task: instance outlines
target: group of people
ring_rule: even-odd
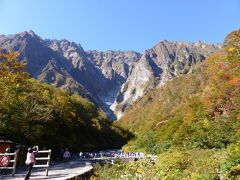
[[[144,157],[144,153],[140,152],[129,152],[115,151],[112,151],[108,152],[80,152],[79,154],[79,158],[82,159],[90,159],[106,157],[121,158],[140,158]]]
[[[79,158],[82,159],[90,159],[106,157],[122,158],[137,157],[139,158],[144,157],[144,153],[140,152],[129,152],[127,153],[119,150],[117,151],[109,151],[91,152],[80,152],[79,154]],[[36,159],[38,152],[39,149],[38,146],[34,146],[34,147],[29,148],[27,154],[25,163],[27,167],[28,170],[24,179],[27,180],[30,178],[33,166],[36,164]],[[63,159],[65,164],[66,164],[70,161],[71,157],[71,154],[67,147],[66,149],[65,147],[64,151],[62,151],[62,159]],[[9,149],[6,149],[6,153],[9,152]],[[3,173],[5,173],[4,170]]]
[[[24,179],[24,180],[28,180],[30,178],[31,172],[33,167],[36,162],[36,158],[38,151],[38,146],[33,146],[35,147],[32,147],[28,149],[25,163],[27,167],[27,171],[28,170],[26,175]],[[5,150],[6,155],[3,156],[8,157],[9,161],[10,159],[10,157],[6,154],[10,153],[10,148],[6,148],[6,152]],[[1,174],[3,175],[7,175],[7,169],[2,169]]]

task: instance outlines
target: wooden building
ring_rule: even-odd
[[[7,148],[11,148],[10,149],[14,147],[15,147],[15,143],[12,142],[7,140],[1,140],[0,138],[0,153],[5,153]]]

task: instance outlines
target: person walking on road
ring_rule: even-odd
[[[83,153],[81,151],[79,154],[79,159],[81,160],[83,157]]]
[[[70,161],[71,154],[70,153],[68,150],[68,148],[65,148],[65,151],[63,155],[64,162],[67,163]]]
[[[33,148],[29,148],[28,150],[27,157],[25,162],[27,166],[28,170],[28,171],[25,177],[25,180],[29,180],[31,173],[32,169],[36,162],[36,158],[38,151],[38,146],[34,146]]]

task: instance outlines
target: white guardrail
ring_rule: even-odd
[[[36,163],[33,167],[36,168],[44,168],[45,166],[46,170],[46,176],[48,176],[49,166],[50,166],[51,154],[51,149],[47,150],[42,150],[38,151],[38,154],[47,154],[47,157],[36,157]],[[46,164],[38,164],[37,162],[40,161],[47,161]]]
[[[3,170],[12,169],[12,176],[14,176],[16,171],[17,156],[17,152],[13,153],[0,153],[0,171],[1,169]],[[45,157],[36,157],[36,164],[32,167],[37,168],[46,168],[46,176],[48,176],[49,169],[51,157],[51,149],[47,150],[44,150],[38,151],[38,154],[47,154],[47,156]],[[46,161],[46,164],[38,164],[39,161]],[[12,166],[8,166],[10,165],[11,162],[12,164]]]

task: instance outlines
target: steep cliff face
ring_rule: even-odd
[[[58,40],[45,40],[46,45],[56,52],[59,56],[63,56],[66,60],[64,63],[67,71],[68,71],[67,76],[69,73],[70,82],[75,81],[74,87],[69,84],[64,84],[65,88],[71,87],[70,90],[79,92],[79,85],[82,85],[91,95],[97,104],[101,107],[113,118],[115,118],[115,116],[111,110],[109,109],[110,105],[114,102],[118,92],[119,92],[119,89],[126,80],[131,72],[135,63],[140,59],[141,55],[142,54],[131,51],[128,52],[114,51],[99,52],[94,50],[90,51],[84,51],[81,45],[70,42],[66,40],[56,41]],[[76,82],[78,86],[76,88]]]
[[[128,108],[140,97],[147,91],[152,88],[163,85],[164,83],[181,74],[185,74],[191,72],[192,66],[203,61],[209,54],[218,50],[222,46],[202,43],[203,42],[193,43],[176,42],[162,41],[151,49],[145,51],[143,55],[133,51],[121,52],[123,51],[109,51],[101,52],[93,50],[85,51],[81,45],[67,40],[43,40],[32,31],[7,36],[3,35],[0,36],[0,51],[7,51],[12,50],[20,52],[20,60],[26,62],[26,70],[35,78],[53,85],[65,89],[71,93],[75,92],[91,100],[105,111],[113,119],[117,117],[121,117]]]
[[[87,91],[87,93],[91,95],[91,99],[100,106],[105,106],[98,97],[98,93],[103,91],[103,86],[107,83],[107,79],[102,75],[101,71],[94,66],[87,58],[87,54],[80,45],[73,42],[70,42],[66,40],[59,40],[61,41],[53,40],[45,40],[44,42],[46,46],[47,46],[55,52],[60,57],[59,60],[63,59],[62,63],[64,67],[61,68],[62,74],[64,78],[68,76],[69,82],[64,81],[63,86],[71,92],[81,92],[83,88]],[[79,89],[79,86],[84,87]]]
[[[13,50],[14,51],[19,51],[20,53],[20,60],[24,60],[26,63],[26,70],[35,78],[39,75],[50,59],[55,58],[56,58],[56,54],[49,49],[49,48],[44,46],[43,44],[43,40],[34,33],[35,32],[29,31],[31,32],[25,32],[13,35],[6,36],[2,36],[0,39],[0,50],[2,51],[6,50],[9,51]]]
[[[182,74],[186,74],[191,72],[193,67],[197,64],[202,62],[208,55],[220,49],[222,45],[216,45],[208,44],[200,42],[194,43],[178,42],[162,41],[156,45],[151,49],[145,51],[145,52],[137,64],[136,64],[128,78],[121,88],[120,92],[117,97],[111,108],[119,119],[130,106],[140,97],[148,90],[164,84],[168,81]]]
[[[43,82],[48,82],[46,83],[52,84],[58,87],[67,89],[70,92],[77,92],[84,97],[86,97],[92,100],[96,100],[95,99],[84,86],[73,78],[70,72],[74,68],[72,64],[63,56],[57,51],[53,51],[48,45],[49,42],[42,39],[38,36],[32,31],[28,32],[25,32],[13,35],[5,36],[0,37],[0,51],[4,52],[5,51],[19,51],[20,55],[19,60],[26,62],[26,71],[30,73],[33,78],[38,79]]]
[[[105,84],[102,84],[104,91],[100,92],[99,95],[100,99],[108,105],[110,105],[114,102],[118,92],[123,83],[125,83],[126,80],[131,73],[134,66],[139,60],[141,58],[141,54],[133,51],[126,52],[116,51],[108,51],[104,52],[92,51],[87,51],[88,56],[88,60],[98,69],[99,69],[107,81]]]

